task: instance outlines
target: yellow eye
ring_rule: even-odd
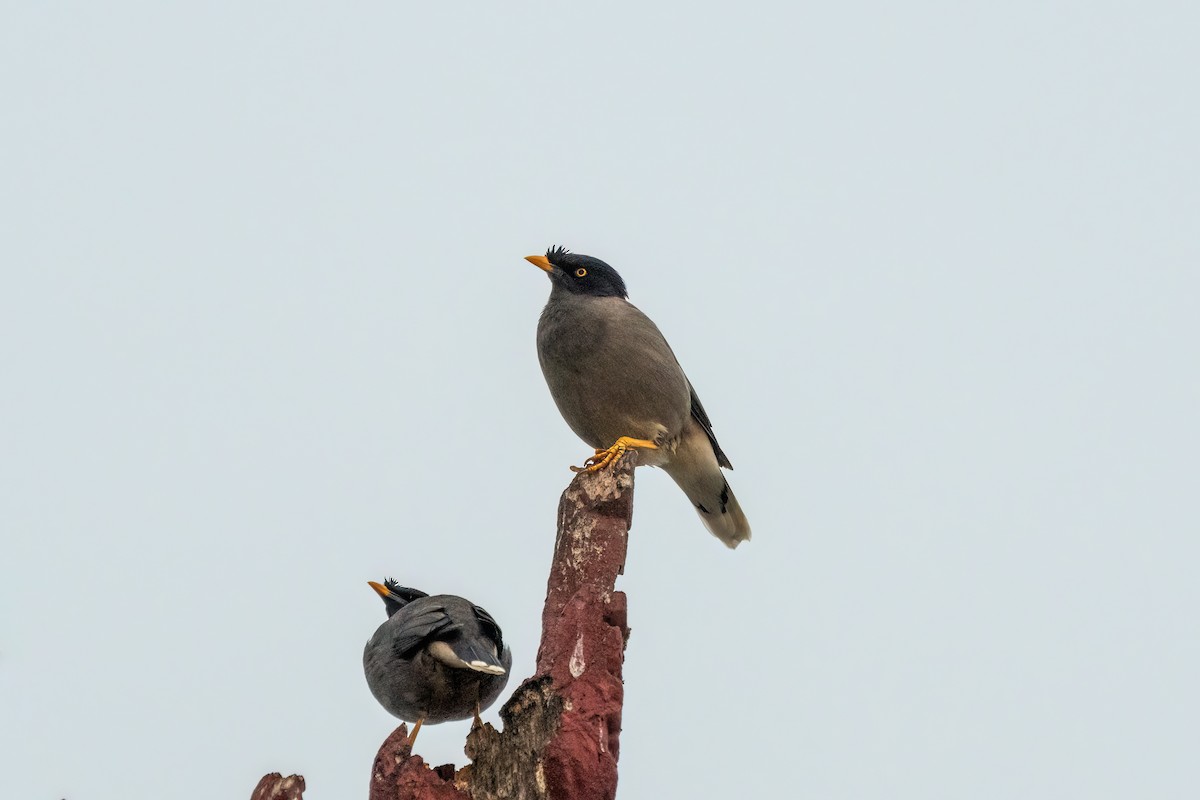
[[[575,276],[581,278],[587,276],[587,270],[581,267],[575,271]]]

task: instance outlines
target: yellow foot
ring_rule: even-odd
[[[586,460],[583,466],[579,467],[571,466],[570,469],[574,472],[593,472],[606,466],[618,458],[629,448],[659,449],[653,441],[622,436],[612,446],[605,450],[596,450],[594,455]]]

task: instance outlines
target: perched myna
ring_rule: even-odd
[[[415,725],[409,739],[414,741],[422,724],[472,718],[491,705],[507,684],[512,658],[509,648],[504,645],[500,627],[486,611],[463,598],[451,595],[430,596],[419,590],[400,586],[396,581],[386,578],[384,583],[368,582],[383,599],[388,617],[366,644],[363,658],[366,680],[373,695],[390,714]]]
[[[630,447],[640,450],[639,464],[663,467],[686,494],[708,530],[731,548],[751,537],[750,527],[720,468],[733,468],[716,440],[709,417],[662,333],[646,315],[627,301],[626,286],[617,272],[604,261],[558,248],[525,259],[546,272],[553,287],[537,327],[537,349],[541,367],[559,411],[573,431],[596,451],[578,471],[600,469]]]

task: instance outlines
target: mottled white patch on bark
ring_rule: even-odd
[[[582,675],[586,668],[586,664],[584,658],[584,648],[583,635],[581,631],[578,638],[572,654],[569,660],[569,671],[574,678],[578,678]]]

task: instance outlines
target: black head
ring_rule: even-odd
[[[378,593],[383,600],[389,618],[410,602],[421,597],[427,597],[428,594],[419,590],[399,585],[394,579],[386,578],[383,584],[372,581],[367,582]]]
[[[561,247],[551,247],[544,256],[530,256],[526,259],[546,272],[555,285],[575,294],[603,297],[613,296],[623,298],[628,297],[624,282],[616,270],[604,262],[594,257],[572,253]]]

